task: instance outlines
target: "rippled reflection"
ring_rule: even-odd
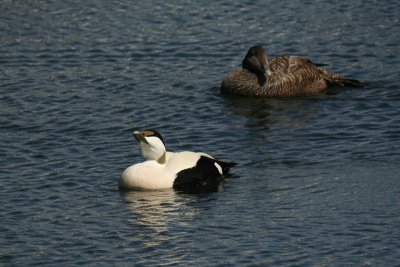
[[[249,130],[267,130],[271,128],[290,128],[299,126],[303,127],[308,125],[310,120],[317,117],[321,114],[322,110],[315,102],[326,96],[321,95],[316,96],[302,97],[288,99],[288,98],[261,99],[259,98],[246,98],[234,96],[226,96],[224,97],[228,104],[226,108],[229,113],[242,117],[246,120],[244,124]]]
[[[134,191],[124,192],[123,195],[128,202],[128,209],[136,215],[137,223],[144,225],[158,232],[166,231],[175,211],[183,204],[179,201],[179,197],[174,190],[170,189],[164,190]]]
[[[151,230],[152,234],[147,237],[145,246],[152,246],[157,245],[164,241],[167,236],[166,234],[170,229],[171,227],[184,226],[182,227],[188,226],[188,222],[201,212],[201,208],[196,207],[196,203],[201,199],[201,195],[186,194],[180,193],[172,189],[165,189],[161,190],[141,190],[122,192],[123,196],[127,201],[127,208],[131,211],[134,216],[131,219],[133,223],[141,225]]]

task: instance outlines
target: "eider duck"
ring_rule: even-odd
[[[273,97],[286,97],[320,93],[326,90],[329,85],[333,85],[363,87],[363,82],[352,79],[345,79],[338,74],[327,70],[316,64],[312,63],[309,59],[298,56],[278,56],[269,61],[265,52],[261,46],[253,46],[248,51],[242,62],[242,69],[228,73],[221,84],[221,92],[246,96]]]
[[[230,168],[237,164],[230,162],[226,162],[220,161],[205,153],[193,152],[186,151],[177,153],[171,152],[167,152],[162,136],[155,130],[147,130],[143,131],[134,131],[133,134],[139,143],[143,157],[146,158],[144,162],[132,165],[123,171],[119,184],[120,188],[125,189],[156,189],[173,188],[183,190],[195,190],[205,188],[217,188],[224,179],[224,175],[228,173]]]

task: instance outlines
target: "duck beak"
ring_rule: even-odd
[[[142,132],[138,131],[134,131],[133,134],[135,138],[139,143],[142,142],[148,144],[148,142],[144,136]]]
[[[261,68],[266,76],[269,74],[269,63],[267,58],[266,57],[264,61],[263,59],[260,63],[261,64]]]

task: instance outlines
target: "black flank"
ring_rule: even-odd
[[[224,180],[223,177],[219,172],[217,168],[214,164],[216,161],[208,157],[201,156],[197,163],[194,167],[180,171],[177,176],[174,182],[173,187],[177,189],[198,189],[206,187],[209,188],[218,188],[219,184]]]

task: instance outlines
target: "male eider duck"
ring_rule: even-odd
[[[224,176],[229,172],[230,167],[237,165],[234,163],[222,162],[205,153],[191,152],[188,151],[175,153],[166,151],[164,141],[160,133],[154,130],[147,130],[143,131],[134,131],[133,134],[139,143],[145,161],[141,163],[135,164],[125,169],[121,176],[119,186],[123,189],[157,189],[172,188],[184,190],[186,189],[195,190],[205,188],[218,188],[219,184],[224,180]]]
[[[265,52],[261,46],[253,46],[248,51],[242,62],[242,69],[231,72],[224,78],[221,87],[221,92],[246,96],[273,97],[286,97],[320,93],[328,88],[329,85],[334,85],[360,87],[364,86],[363,82],[356,80],[343,78],[338,74],[327,70],[316,64],[312,63],[309,59],[298,56],[278,56],[269,61]]]

